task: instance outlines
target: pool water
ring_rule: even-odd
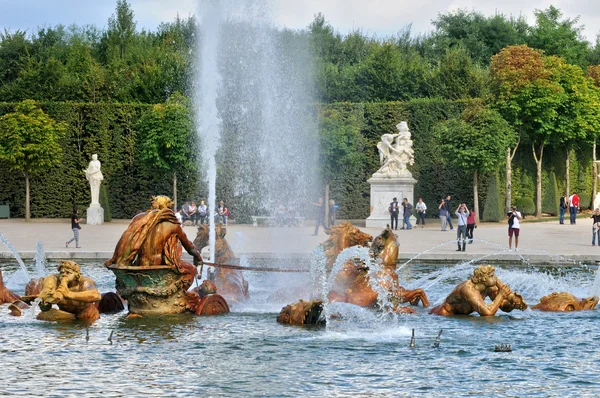
[[[266,299],[275,290],[284,286],[306,282],[304,274],[247,273],[252,297],[250,302],[233,307],[230,314],[213,317],[183,315],[154,318],[128,319],[125,312],[104,316],[88,328],[84,323],[49,323],[36,320],[32,310],[19,317],[11,317],[5,305],[0,308],[1,396],[100,396],[107,397],[158,396],[268,396],[291,397],[357,396],[598,396],[600,357],[598,351],[600,312],[546,313],[528,309],[486,318],[476,316],[448,317],[433,316],[420,309],[419,314],[391,316],[345,304],[335,304],[331,309],[344,317],[330,322],[327,327],[296,327],[280,325],[274,319],[285,302],[270,302]],[[499,278],[523,294],[528,304],[535,305],[542,296],[554,291],[568,291],[580,297],[588,296],[595,277],[596,267],[578,267],[542,269],[497,266]],[[471,275],[473,266],[468,264],[451,265],[445,267],[410,264],[399,271],[404,287],[424,287],[432,304],[440,303],[455,286]],[[81,264],[83,274],[96,279],[100,292],[114,291],[114,275],[97,263]],[[494,353],[494,346],[501,343],[512,344],[513,353]],[[6,279],[19,268],[14,264],[1,264]],[[440,348],[433,348],[434,339],[442,328]],[[412,328],[416,334],[416,347],[409,348]]]

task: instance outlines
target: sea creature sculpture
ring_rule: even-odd
[[[532,307],[532,309],[544,311],[568,311],[591,310],[595,308],[599,301],[599,297],[596,296],[580,299],[569,293],[563,292],[555,292],[541,298],[539,303]]]
[[[16,300],[19,300],[20,297],[16,294],[11,291],[7,288],[5,286],[3,281],[1,269],[0,271],[0,305],[2,304],[11,303]]]
[[[218,292],[229,302],[242,302],[249,299],[249,287],[248,283],[244,278],[242,271],[238,270],[215,266],[214,283]],[[216,226],[216,237],[214,262],[217,264],[231,264],[236,265],[237,260],[233,251],[225,238],[227,231],[225,226],[220,224]],[[199,251],[209,244],[209,225],[199,225],[197,235],[194,240],[194,244]]]
[[[323,301],[319,300],[305,301],[301,299],[298,302],[285,306],[277,317],[277,322],[284,324],[289,324],[298,326],[305,325],[312,325],[325,324],[325,320],[322,316],[323,306]]]
[[[490,265],[482,265],[475,269],[471,278],[457,286],[450,294],[441,305],[434,307],[430,312],[431,314],[444,315],[466,315],[476,312],[482,316],[493,316],[500,309],[505,312],[509,312],[515,309],[523,310],[528,307],[522,296],[516,292],[512,292],[510,288],[499,280],[495,274],[495,268]],[[487,304],[485,300],[488,296],[493,300],[491,304]]]

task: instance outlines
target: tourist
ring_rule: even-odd
[[[450,227],[450,230],[453,230],[452,218],[451,211],[452,213],[451,200],[451,195],[447,195],[447,196],[444,202],[445,202],[446,211],[447,217],[447,222]]]
[[[439,211],[439,215],[441,223],[441,231],[446,231],[447,229],[447,212],[444,198],[442,198],[440,203],[438,207]]]
[[[425,203],[423,202],[422,197],[418,197],[418,202],[415,207],[417,211],[417,224],[418,226],[420,220],[421,222],[421,227],[423,228],[425,224],[425,215],[427,207]]]
[[[223,223],[226,227],[227,226],[227,222],[229,217],[230,217],[230,213],[227,207],[224,207],[223,210]]]
[[[398,223],[399,205],[396,197],[394,197],[392,202],[390,204],[388,210],[389,213],[391,218],[391,229],[395,229],[397,230],[398,228]],[[394,227],[394,220],[395,222],[395,228]]]
[[[464,252],[466,248],[467,230],[467,220],[470,213],[465,203],[461,203],[457,209],[455,213],[458,219],[457,236],[457,241],[458,249],[455,251],[461,251],[461,235],[462,237],[462,251]]]
[[[65,247],[69,248],[69,244],[74,240],[76,244],[76,248],[80,248],[79,243],[79,231],[81,227],[79,223],[85,219],[83,218],[79,218],[78,215],[78,211],[77,207],[74,207],[72,216],[71,217],[71,226],[73,233],[74,237],[67,241]]]
[[[180,224],[184,223],[183,222],[183,218],[181,206],[175,215],[177,218]]]
[[[328,227],[330,228],[335,225],[336,216],[336,212],[338,207],[333,199],[332,198],[329,202],[329,206],[328,223]]]
[[[200,219],[200,225],[202,225],[205,223],[205,219],[208,224],[207,215],[207,207],[205,204],[204,200],[203,199],[198,207],[198,215]]]
[[[197,207],[194,201],[192,201],[190,207],[189,205],[189,210],[188,212],[192,225],[197,225],[198,219],[198,214]]]
[[[475,211],[471,211],[468,216],[467,219],[467,236],[469,240],[469,244],[473,244],[473,233],[475,228],[477,228],[476,221],[476,215]]]
[[[564,224],[564,216],[566,211],[568,207],[569,199],[566,193],[560,198],[559,209],[559,224]]]
[[[182,218],[184,223],[190,217],[189,212],[189,208],[190,206],[188,201],[186,201],[182,207]]]
[[[411,230],[412,226],[410,222],[410,216],[411,218],[413,212],[413,208],[412,204],[409,203],[407,198],[404,198],[403,203],[402,201],[403,211],[403,221],[405,225],[406,226],[402,229]]]
[[[317,236],[319,227],[321,224],[326,231],[327,227],[325,224],[325,206],[324,202],[323,197],[320,197],[318,203],[311,202],[311,204],[317,206],[318,210],[315,228],[313,235],[313,236]]]
[[[592,234],[592,245],[595,246],[596,242],[596,234],[598,238],[598,246],[600,246],[600,209],[596,208],[594,211],[593,215],[590,217],[593,219]]]
[[[509,251],[512,247],[512,242],[513,234],[515,237],[515,250],[518,250],[518,244],[520,229],[520,225],[519,221],[522,220],[521,212],[517,211],[517,206],[513,206],[511,211],[508,214],[508,224],[509,246]]]
[[[569,199],[570,209],[570,224],[575,226],[576,222],[576,217],[579,207],[580,203],[580,199],[576,192],[573,192]]]

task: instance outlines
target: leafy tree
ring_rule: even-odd
[[[477,217],[480,217],[478,193],[478,179],[480,175],[484,175],[496,171],[504,158],[505,148],[512,144],[515,138],[515,134],[508,124],[497,111],[485,107],[480,103],[476,103],[465,109],[460,119],[451,119],[441,124],[438,131],[439,139],[443,146],[448,161],[454,163],[473,176],[473,189],[474,207]]]
[[[494,106],[517,132],[531,144],[534,158],[537,168],[537,218],[541,217],[542,165],[544,149],[547,144],[552,142],[553,136],[564,132],[557,130],[556,120],[558,115],[558,110],[565,97],[564,90],[558,82],[553,79],[552,67],[555,62],[553,58],[545,58],[540,50],[536,50],[523,45],[507,47],[492,58],[491,68],[492,89]],[[510,205],[510,189],[507,174],[507,205]]]
[[[126,0],[117,0],[116,9],[116,13],[109,18],[107,36],[108,42],[110,46],[115,46],[118,50],[118,55],[122,60],[125,56],[126,50],[132,43],[136,32],[136,24],[133,11]]]
[[[154,105],[151,111],[144,114],[140,120],[139,129],[140,133],[143,138],[141,146],[141,158],[151,167],[171,173],[173,177],[173,195],[176,210],[177,204],[177,172],[183,173],[194,164],[190,160],[194,158],[195,148],[194,140],[195,134],[188,104],[185,98],[179,93],[174,93],[165,104]]]
[[[23,173],[26,183],[25,207],[26,221],[30,219],[30,189],[29,181],[31,176],[45,172],[50,168],[60,163],[63,151],[59,141],[65,132],[65,128],[61,123],[57,123],[39,108],[38,108],[33,100],[25,100],[17,105],[14,112],[6,114],[0,118],[0,160],[6,162],[12,171]]]
[[[505,213],[501,198],[500,183],[499,179],[498,172],[494,172],[491,176],[486,197],[484,208],[482,215],[482,220],[489,221],[498,222],[504,219],[506,213]]]

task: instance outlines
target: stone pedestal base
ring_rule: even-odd
[[[99,225],[104,223],[104,209],[99,205],[92,205],[87,209],[87,213],[86,224],[91,225]]]
[[[400,204],[405,197],[414,207],[414,185],[418,181],[411,177],[373,177],[368,180],[371,186],[371,214],[366,220],[366,227],[378,227],[385,228],[390,222],[390,216],[388,211],[389,205],[395,196]],[[402,208],[401,206],[399,217],[399,226],[402,227]],[[414,228],[416,219],[413,215],[410,221]]]

